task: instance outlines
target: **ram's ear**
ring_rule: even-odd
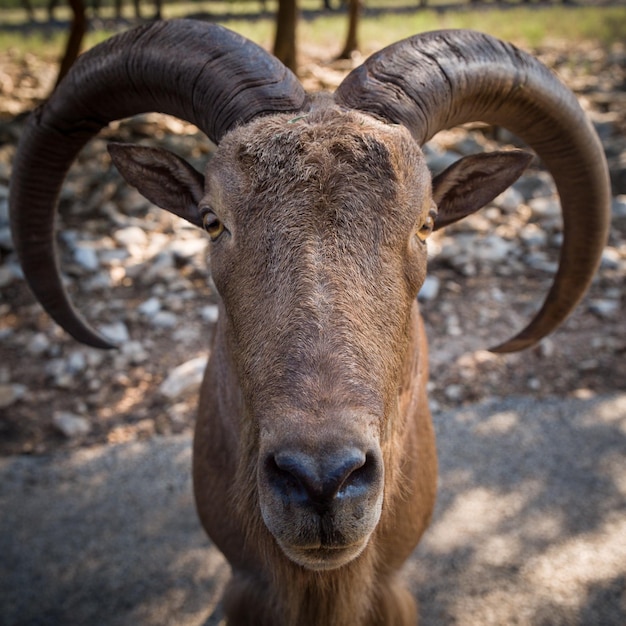
[[[433,179],[433,199],[438,208],[438,213],[435,223],[435,230],[453,223],[479,210],[505,190],[520,176],[532,160],[533,155],[520,150],[502,152],[495,152],[472,155],[459,160]]]
[[[198,205],[204,193],[204,177],[180,157],[166,150],[130,144],[110,143],[108,149],[114,163],[125,180],[154,204],[200,227],[202,223]]]

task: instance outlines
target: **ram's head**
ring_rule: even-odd
[[[607,174],[601,146],[572,94],[545,68],[529,56],[486,35],[465,31],[444,31],[417,36],[387,48],[348,75],[333,96],[308,97],[290,71],[255,45],[220,27],[189,21],[153,24],[116,37],[83,56],[50,101],[31,118],[15,161],[11,195],[13,233],[27,280],[44,307],[75,339],[100,347],[110,346],[77,315],[66,296],[55,257],[53,229],[56,200],[63,178],[79,149],[108,122],[145,111],[165,112],[195,123],[219,146],[204,175],[165,150],[137,146],[111,145],[112,158],[126,179],[154,203],[207,230],[210,237],[211,273],[223,301],[212,363],[216,394],[235,407],[244,425],[237,479],[277,544],[290,559],[310,569],[333,569],[361,555],[379,522],[385,501],[399,488],[401,458],[392,453],[405,428],[412,376],[421,377],[414,364],[421,338],[415,299],[426,273],[425,239],[431,232],[481,208],[514,181],[528,164],[529,156],[517,150],[465,158],[432,180],[420,146],[442,129],[476,120],[508,127],[536,150],[555,178],[563,206],[564,238],[558,273],[541,310],[522,332],[496,349],[509,352],[530,346],[555,328],[581,299],[597,266],[606,235],[608,210]]]

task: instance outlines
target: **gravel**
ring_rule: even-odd
[[[0,212],[0,364],[6,371],[0,406],[0,454],[33,453],[105,442],[141,439],[150,433],[169,434],[192,431],[199,371],[193,368],[189,380],[164,393],[158,393],[181,367],[206,361],[212,329],[218,317],[218,298],[208,270],[206,237],[202,231],[152,206],[118,177],[106,151],[106,140],[132,141],[159,144],[162,138],[181,155],[200,167],[214,148],[192,125],[152,113],[113,125],[82,151],[61,195],[59,249],[64,280],[78,309],[119,348],[105,353],[78,345],[44,315],[24,284],[9,234],[7,202],[11,163],[22,122],[11,118],[16,100],[27,104],[48,88],[49,66],[28,59],[20,62],[4,54],[3,72],[12,75],[13,91],[0,96]],[[621,184],[626,156],[626,113],[620,93],[626,80],[626,54],[622,46],[584,59],[584,46],[575,53],[581,73],[573,73],[562,49],[539,49],[540,56],[578,88],[602,138],[610,162],[614,191],[612,232],[590,294],[562,329],[535,349],[521,354],[485,358],[485,349],[509,337],[535,312],[555,272],[562,235],[558,201],[550,176],[536,162],[521,179],[478,214],[437,233],[429,241],[429,274],[419,296],[430,340],[432,407],[442,410],[483,399],[533,391],[539,397],[554,394],[572,396],[610,392],[624,387],[626,341],[623,286],[626,276],[626,189]],[[461,128],[439,134],[424,150],[434,172],[466,154],[497,148],[496,135],[514,147],[520,143],[506,132],[480,128]],[[333,86],[347,68],[305,64],[303,80],[309,90]],[[54,414],[89,415],[91,430],[79,438],[65,437],[55,424]],[[27,98],[21,80],[30,71],[31,94]]]

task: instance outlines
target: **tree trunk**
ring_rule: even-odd
[[[348,31],[345,45],[343,50],[340,54],[338,58],[343,59],[350,59],[353,52],[358,50],[358,26],[362,5],[361,0],[349,0],[349,12]]]
[[[28,18],[30,21],[34,21],[35,17],[33,8],[31,3],[30,0],[22,0],[21,3],[24,9],[26,10]]]
[[[297,0],[279,0],[276,22],[276,33],[273,54],[287,67],[296,73],[297,71],[296,30],[298,15],[298,11]]]
[[[58,3],[58,0],[49,0],[47,7],[48,17],[48,21],[52,22],[53,20],[54,22],[54,15],[55,9]]]
[[[69,0],[73,16],[70,32],[66,46],[64,55],[60,63],[59,72],[55,86],[56,87],[67,73],[78,56],[80,52],[82,42],[87,29],[87,24],[84,0]]]

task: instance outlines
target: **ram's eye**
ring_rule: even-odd
[[[203,215],[203,226],[206,231],[209,235],[212,241],[216,241],[224,231],[224,225],[217,217],[214,213],[209,211]]]
[[[420,227],[416,233],[418,238],[422,241],[424,241],[430,236],[434,229],[435,223],[436,213],[433,211],[431,211],[424,222]]]

